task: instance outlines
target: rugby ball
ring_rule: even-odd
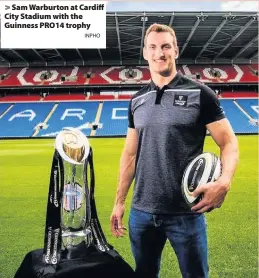
[[[221,174],[221,163],[219,157],[212,153],[206,152],[198,156],[189,163],[186,168],[183,175],[181,185],[182,193],[188,205],[191,207],[198,203],[202,199],[202,195],[196,197],[192,196],[192,192],[201,185],[205,185],[206,184],[217,180]]]

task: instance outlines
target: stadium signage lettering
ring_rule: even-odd
[[[259,114],[259,106],[252,105],[251,107],[255,112]]]
[[[84,109],[80,109],[74,108],[76,109],[66,109],[61,118],[59,119],[63,121],[63,119],[64,121],[66,117],[76,117],[80,120],[83,120],[84,119],[83,116],[86,112]]]
[[[112,113],[112,120],[124,120],[128,118],[127,112],[128,114],[128,108],[113,108]],[[123,115],[117,115],[118,111],[121,111]]]
[[[8,121],[12,121],[16,118],[30,118],[27,120],[32,121],[35,117],[36,115],[34,111],[30,109],[26,109],[28,110],[24,110],[15,114],[11,117],[10,117]]]

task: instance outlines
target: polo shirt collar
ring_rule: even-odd
[[[166,85],[163,86],[167,88],[169,89],[174,87],[183,76],[181,72],[179,70],[177,73],[171,81]],[[159,90],[159,87],[152,81],[154,80],[151,80],[150,85],[151,90]]]

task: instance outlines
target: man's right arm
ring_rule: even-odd
[[[125,228],[122,223],[122,219],[124,214],[125,208],[125,201],[130,187],[134,178],[135,168],[135,163],[138,145],[138,134],[136,129],[132,128],[128,128],[128,130],[124,148],[121,157],[120,162],[119,179],[118,184],[113,211],[110,219],[111,225],[111,230],[113,234],[117,237],[119,236],[123,236]]]
[[[137,151],[138,143],[138,135],[136,130],[131,128],[129,128],[127,134],[125,145],[121,156],[120,162],[119,179],[116,197],[115,204],[124,204],[125,202],[126,197],[131,184],[134,178],[135,166],[135,160]]]

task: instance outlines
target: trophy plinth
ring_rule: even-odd
[[[56,148],[62,158],[63,162],[64,177],[62,186],[61,213],[61,223],[63,247],[68,249],[80,244],[83,240],[87,246],[91,243],[92,237],[90,227],[90,216],[89,195],[85,183],[85,168],[86,159],[89,153],[89,144],[87,139],[83,133],[78,130],[70,128],[72,129],[65,129],[59,133],[56,139]]]

